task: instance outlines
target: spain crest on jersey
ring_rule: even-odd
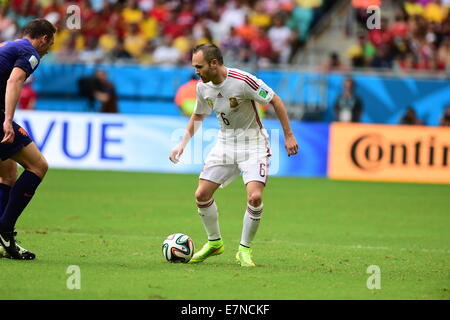
[[[230,108],[234,108],[238,106],[238,102],[236,98],[232,97],[233,98],[229,98],[230,106]]]

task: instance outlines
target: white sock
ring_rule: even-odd
[[[213,198],[205,202],[201,202],[197,201],[198,212],[202,220],[203,224],[208,236],[208,240],[217,240],[221,238],[221,236],[218,219],[218,208]]]
[[[263,211],[263,203],[258,207],[254,207],[247,203],[247,209],[244,216],[243,223],[243,227],[241,240],[240,244],[247,247],[250,247],[258,229],[260,222],[261,215]]]

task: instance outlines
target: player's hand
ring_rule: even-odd
[[[285,137],[285,147],[288,153],[288,156],[294,155],[298,153],[298,144],[294,136],[292,135]]]
[[[180,145],[179,145],[172,150],[171,150],[169,158],[174,164],[178,163],[182,154],[185,148]]]
[[[12,143],[14,140],[15,135],[13,127],[11,121],[4,121],[3,126],[4,136],[1,142],[2,143]]]

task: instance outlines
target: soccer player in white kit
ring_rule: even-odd
[[[224,247],[219,225],[218,208],[213,198],[213,194],[220,186],[224,187],[241,174],[247,191],[247,207],[244,215],[242,235],[236,258],[237,262],[246,267],[255,266],[250,248],[258,228],[263,210],[262,194],[267,180],[270,151],[267,134],[259,118],[256,107],[256,102],[263,105],[272,104],[284,131],[285,147],[289,156],[297,154],[298,145],[290,127],[288,116],[283,101],[263,81],[246,72],[232,68],[228,68],[223,65],[223,58],[219,48],[213,44],[208,43],[197,46],[193,51],[192,64],[202,81],[197,85],[195,110],[191,117],[182,140],[170,153],[170,161],[177,163],[187,144],[204,118],[214,110],[220,125],[217,142],[206,158],[195,194],[198,211],[208,236],[208,242],[195,254],[189,263],[203,262],[206,258],[223,253]]]

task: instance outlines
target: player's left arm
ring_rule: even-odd
[[[3,125],[4,133],[4,137],[0,143],[12,143],[14,140],[14,132],[12,124],[17,103],[18,103],[23,83],[26,79],[27,75],[25,71],[21,68],[15,67],[12,71],[10,76],[7,82],[5,100],[5,119]]]
[[[285,147],[287,151],[289,156],[297,154],[298,150],[298,144],[290,126],[288,115],[283,101],[278,95],[274,93],[272,100],[269,102],[272,104],[283,129],[285,140]]]
[[[242,83],[243,84],[244,96],[263,105],[272,104],[284,131],[285,143],[285,147],[289,156],[297,154],[298,150],[298,144],[290,126],[289,118],[283,101],[270,87],[261,80],[250,74]]]

